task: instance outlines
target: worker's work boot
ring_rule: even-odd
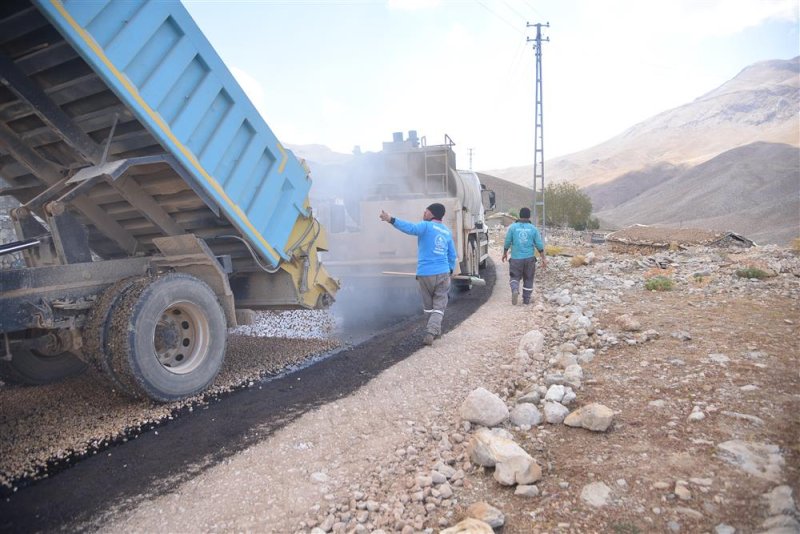
[[[434,340],[434,335],[430,333],[428,333],[423,337],[423,342],[424,344],[429,346],[433,344]]]
[[[518,300],[519,294],[517,291],[512,291],[512,305],[516,305],[518,304]]]

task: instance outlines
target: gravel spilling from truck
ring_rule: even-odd
[[[327,310],[291,310],[287,311],[267,312],[257,312],[255,324],[249,325],[242,325],[229,330],[229,334],[259,337],[282,337],[296,339],[326,339],[330,337],[336,326],[334,316]]]
[[[82,375],[56,384],[34,387],[0,386],[0,495],[15,491],[14,486],[24,481],[45,477],[78,459],[105,451],[112,444],[134,439],[144,431],[160,425],[184,410],[193,410],[212,402],[221,395],[242,387],[262,387],[263,381],[294,366],[304,364],[339,347],[340,343],[333,333],[334,319],[328,312],[314,310],[261,313],[253,325],[230,329],[225,361],[220,373],[204,394],[168,404],[158,404],[143,400],[134,400],[118,391],[111,391],[93,367]]]

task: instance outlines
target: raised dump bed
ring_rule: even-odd
[[[339,284],[323,268],[317,252],[326,248],[325,232],[313,216],[307,195],[311,185],[307,168],[282,146],[179,1],[8,1],[0,5],[0,175],[5,183],[0,194],[14,196],[22,205],[10,212],[18,241],[1,245],[0,252],[22,254],[26,268],[0,271],[0,326],[5,342],[0,368],[3,379],[31,383],[47,382],[81,370],[87,363],[97,365],[121,390],[165,401],[199,392],[214,378],[223,360],[226,326],[235,326],[238,309],[319,308],[331,303]]]

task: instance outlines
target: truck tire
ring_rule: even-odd
[[[83,373],[88,365],[70,352],[65,352],[55,355],[43,355],[31,349],[16,346],[12,352],[12,361],[0,360],[0,377],[4,382],[23,385],[41,385],[53,383]]]
[[[110,353],[108,345],[112,320],[112,312],[131,286],[141,279],[134,277],[118,281],[104,290],[90,311],[82,333],[84,342],[83,351],[87,361],[111,381],[114,388],[120,390],[126,390],[120,378],[115,375],[110,365]]]
[[[128,287],[112,307],[106,345],[106,360],[111,378],[121,386],[124,391],[133,396],[163,402],[173,401],[198,393],[206,388],[218,374],[224,359],[227,329],[224,313],[213,291],[201,280],[185,273],[171,273],[164,276],[140,278]]]

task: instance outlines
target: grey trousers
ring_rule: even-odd
[[[536,265],[536,261],[534,257],[520,259],[509,259],[509,266],[510,284],[512,292],[519,292],[519,282],[522,280],[523,289],[522,294],[524,303],[529,303],[533,291]]]
[[[429,315],[427,323],[427,332],[435,336],[441,335],[441,324],[448,301],[448,294],[451,278],[449,273],[427,276],[417,276],[420,292],[423,302],[423,309],[425,313]]]

